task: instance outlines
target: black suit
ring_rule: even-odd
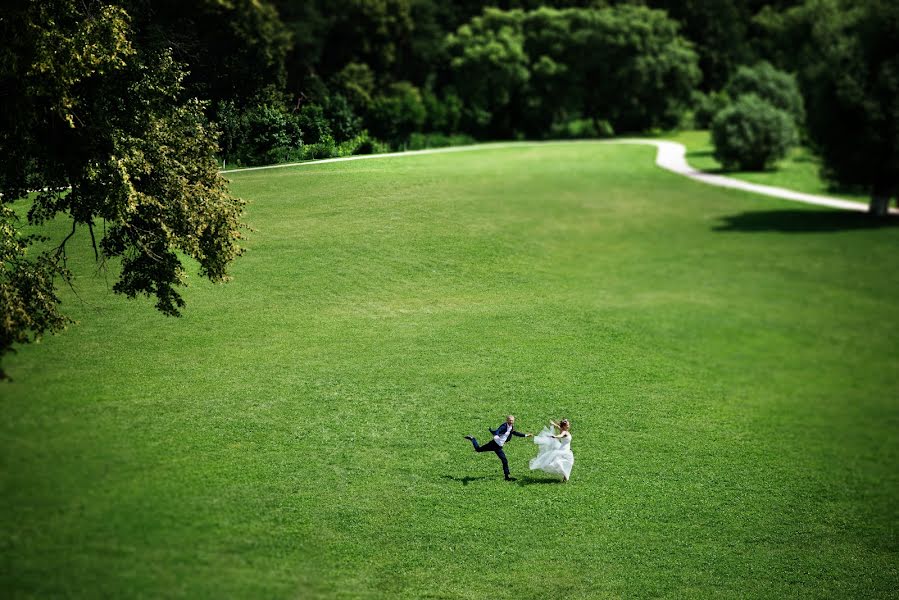
[[[475,452],[487,452],[492,451],[498,456],[502,463],[504,475],[508,479],[510,475],[507,458],[502,447],[494,439],[481,447],[475,438],[471,438]],[[509,426],[508,423],[504,423],[495,430],[489,430],[492,434],[501,437],[505,435]],[[514,426],[512,426],[511,435],[523,437],[527,436],[514,430]],[[507,441],[511,439],[510,436]]]

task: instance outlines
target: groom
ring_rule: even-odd
[[[467,435],[464,437],[471,441],[476,452],[494,452],[498,456],[502,463],[505,480],[510,481],[516,481],[510,474],[507,458],[504,452],[503,447],[512,435],[520,437],[532,437],[531,433],[524,434],[514,430],[515,416],[509,415],[504,423],[495,430],[489,430],[493,435],[493,439],[481,447],[473,436]]]

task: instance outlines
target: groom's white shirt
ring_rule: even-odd
[[[498,435],[494,435],[493,440],[501,447],[506,443],[511,435],[512,429],[511,427],[507,426],[505,432],[502,436]]]

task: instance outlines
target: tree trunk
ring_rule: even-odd
[[[868,211],[870,215],[877,217],[883,217],[888,215],[890,201],[892,196],[890,186],[875,186],[873,190],[871,200]]]

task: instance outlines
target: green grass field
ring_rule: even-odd
[[[2,587],[5,597],[354,598],[671,598],[894,597],[899,584],[899,281],[891,269],[899,248],[899,229],[842,213],[707,186],[655,168],[652,147],[575,144],[369,160],[229,174],[235,192],[248,199],[249,251],[234,266],[232,283],[213,286],[192,275],[182,319],[156,315],[149,300],[129,301],[111,294],[112,276],[98,275],[84,235],[73,248],[78,297],[64,289],[65,308],[80,324],[21,351],[6,364],[16,382],[2,385]],[[463,434],[486,436],[508,413],[517,415],[519,429],[538,431],[547,418],[570,417],[576,462],[568,485],[526,470],[535,445],[517,438],[507,447],[516,483],[503,482],[496,457],[474,454]]]

